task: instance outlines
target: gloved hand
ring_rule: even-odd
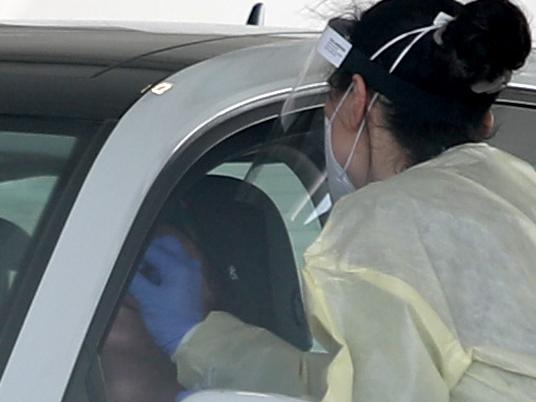
[[[157,238],[151,243],[146,252],[129,289],[130,294],[136,299],[145,325],[157,345],[169,355],[173,354],[185,334],[203,318],[203,281],[200,263],[190,256],[176,237],[168,235]]]

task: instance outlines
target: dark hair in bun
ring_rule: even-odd
[[[386,119],[386,124],[398,141],[407,151],[414,164],[430,159],[450,147],[464,143],[482,141],[482,119],[498,96],[502,79],[507,80],[512,72],[523,65],[531,49],[531,36],[528,22],[519,8],[507,0],[477,0],[465,5],[452,0],[382,0],[355,18],[348,36],[353,45],[369,57],[386,43],[401,34],[414,29],[431,25],[440,11],[455,17],[438,32],[429,33],[414,46],[392,75],[437,98],[445,99],[452,104],[461,105],[455,117],[437,118],[443,106],[430,104],[430,107],[421,107],[412,102],[384,97],[380,97]],[[391,47],[374,61],[387,70],[413,37]],[[335,90],[345,90],[351,83],[351,74],[340,69],[330,79],[330,83]],[[380,88],[372,88],[380,92]]]
[[[477,0],[464,6],[454,20],[447,25],[442,37],[445,50],[451,53],[452,74],[470,83],[486,80],[492,81],[505,72],[519,69],[524,63],[531,50],[531,38],[528,25],[525,17],[519,9],[507,0]]]

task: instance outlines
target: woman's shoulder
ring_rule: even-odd
[[[450,213],[471,213],[473,206],[478,205],[482,208],[493,204],[496,208],[502,205],[506,208],[513,205],[519,209],[525,210],[536,204],[536,173],[531,165],[512,155],[484,143],[461,145],[448,150],[436,158],[413,167],[387,180],[370,184],[363,188],[341,199],[334,207],[330,219],[332,226],[339,227],[350,222],[357,224],[366,220],[382,221],[394,218],[392,214],[396,210],[396,216],[414,216],[428,211]]]
[[[478,239],[487,232],[495,241],[506,233],[514,233],[524,230],[536,228],[536,175],[531,167],[518,159],[485,144],[475,144],[454,149],[429,162],[422,164],[384,181],[371,184],[339,200],[335,205],[321,235],[309,249],[306,256],[308,263],[320,266],[331,266],[333,261],[345,261],[364,266],[382,267],[385,272],[400,262],[399,256],[404,256],[404,264],[417,266],[425,260],[428,254],[421,255],[427,244],[444,244],[440,247],[432,247],[436,251],[445,249],[445,245],[450,244],[456,247],[466,244],[468,239]]]
[[[487,143],[479,142],[481,143],[468,143],[453,147],[447,150],[438,156],[430,160],[412,167],[399,176],[402,178],[425,174],[428,175],[439,174],[447,172],[470,176],[492,176],[498,174],[502,171],[516,177],[521,175],[535,178],[536,174],[532,165],[526,161],[505,151],[495,147]]]

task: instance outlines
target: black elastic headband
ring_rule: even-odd
[[[484,108],[470,101],[471,94],[466,95],[468,99],[460,101],[433,94],[422,89],[392,74],[384,67],[378,63],[372,61],[364,54],[354,46],[339,69],[350,74],[361,74],[369,87],[383,95],[395,104],[406,104],[422,110],[429,114],[431,118],[447,122],[462,119],[472,112],[483,112]]]

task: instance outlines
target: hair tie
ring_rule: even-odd
[[[433,24],[439,28],[433,33],[433,38],[436,44],[442,47],[444,43],[442,37],[442,36],[446,29],[448,24],[456,18],[450,15],[443,12],[440,12],[434,20]]]

